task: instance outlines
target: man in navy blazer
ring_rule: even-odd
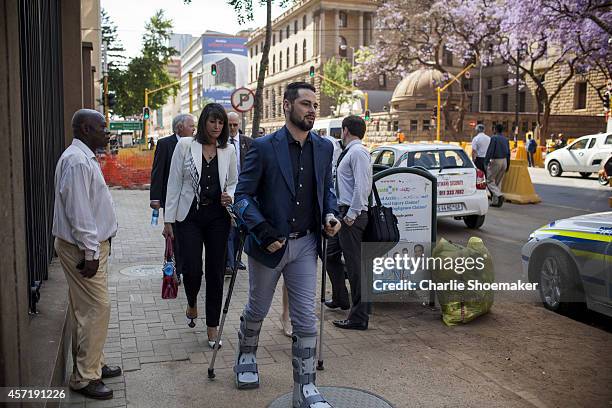
[[[317,254],[321,254],[321,237],[323,226],[326,234],[333,237],[341,226],[335,217],[337,206],[332,179],[332,145],[311,131],[314,124],[317,106],[315,88],[308,83],[298,82],[287,85],[283,101],[286,125],[276,132],[254,140],[247,154],[235,195],[236,207],[250,233],[244,248],[249,257],[249,299],[242,316],[239,334],[239,348],[235,368],[237,388],[257,388],[259,380],[255,356],[261,325],[270,307],[278,279],[282,273],[288,291],[290,316],[293,330],[292,364],[294,368],[293,406],[328,405],[315,386],[315,355],[317,335],[315,308],[315,293],[317,281]]]

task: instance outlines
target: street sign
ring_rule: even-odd
[[[138,121],[111,121],[110,124],[110,130],[132,130],[130,131],[138,130],[138,131],[142,130],[142,122]]]
[[[244,88],[239,88],[234,91],[231,96],[231,103],[233,107],[236,111],[244,113],[250,111],[254,107],[255,99],[255,95],[250,89],[242,87]]]

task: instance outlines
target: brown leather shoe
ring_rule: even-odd
[[[92,380],[86,387],[76,390],[72,390],[83,395],[89,398],[104,400],[113,398],[113,390],[109,388],[100,380]]]
[[[121,368],[118,366],[110,366],[104,365],[102,368],[102,378],[110,378],[120,376],[122,372]]]

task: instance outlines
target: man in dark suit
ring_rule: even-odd
[[[239,175],[244,163],[246,154],[251,145],[253,139],[240,133],[240,116],[235,112],[228,112],[228,122],[230,133],[229,143],[233,144],[236,150],[237,158],[237,170]],[[231,275],[231,271],[233,270],[235,259],[239,243],[239,235],[233,226],[230,230],[230,234],[228,239],[226,269],[226,275]],[[245,270],[246,268],[242,261],[238,261],[238,269]]]
[[[249,299],[242,314],[239,335],[239,350],[234,369],[237,388],[256,388],[259,384],[256,357],[258,338],[263,321],[269,310],[279,277],[283,275],[288,294],[293,336],[292,363],[294,374],[293,406],[329,406],[316,388],[315,362],[317,335],[315,304],[317,277],[317,254],[321,255],[321,235],[323,223],[327,235],[334,236],[341,226],[336,217],[337,207],[332,178],[332,165],[333,146],[311,131],[318,106],[314,86],[304,82],[288,84],[283,99],[283,107],[285,114],[285,126],[275,133],[253,140],[240,176],[235,196],[236,210],[250,232],[244,249],[249,256]]]
[[[168,180],[173,153],[180,137],[192,137],[195,131],[195,123],[192,115],[188,114],[179,114],[173,120],[173,135],[159,139],[154,155],[154,159],[151,173],[150,196],[150,207],[153,209],[165,208],[165,203]],[[175,240],[173,242],[173,246],[176,264],[177,275],[180,279],[181,274],[180,251],[176,237],[176,231],[174,231]]]

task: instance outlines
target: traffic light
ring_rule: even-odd
[[[108,93],[108,108],[111,109],[115,106],[116,102],[116,95],[113,93]]]
[[[365,121],[369,121],[371,119],[370,110],[366,110],[365,113],[364,119]]]
[[[217,74],[217,66],[216,64],[212,64],[211,67],[211,74],[212,76],[216,76]]]
[[[314,66],[310,66],[309,72],[309,76],[312,78],[316,77],[315,76],[315,68]]]
[[[143,110],[143,120],[149,120],[150,118],[150,108],[148,107],[144,107]]]

